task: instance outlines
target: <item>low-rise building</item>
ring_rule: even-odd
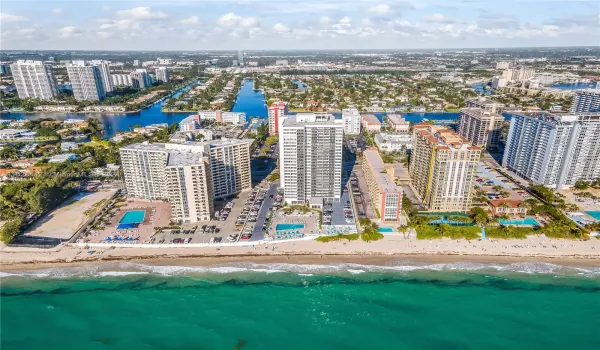
[[[392,114],[388,114],[387,116],[387,120],[390,125],[395,129],[393,130],[397,132],[408,133],[409,131],[409,123],[400,115]]]
[[[30,130],[24,129],[4,129],[0,130],[0,140],[5,139],[17,139],[30,132]]]
[[[471,108],[480,108],[488,112],[495,113],[502,113],[506,105],[492,100],[485,97],[480,96],[480,97],[471,98],[466,100],[466,107]]]
[[[49,158],[48,161],[50,163],[61,163],[67,161],[76,160],[78,156],[78,155],[71,153],[64,153],[66,154],[61,154],[55,155]]]
[[[412,148],[412,135],[404,133],[398,134],[380,133],[376,134],[374,139],[378,149],[381,151],[390,152],[405,152]]]
[[[386,168],[377,150],[372,148],[363,152],[364,160],[362,164],[365,179],[368,186],[372,204],[383,222],[398,222],[401,216],[402,200],[402,189],[394,183],[394,172],[393,167]]]
[[[526,215],[527,209],[520,205],[524,202],[520,200],[502,199],[492,200],[488,201],[490,209],[493,215],[497,216],[508,215],[516,216],[519,215]]]
[[[363,128],[368,131],[373,131],[377,132],[381,131],[381,123],[378,118],[374,115],[370,114],[365,114],[361,115],[362,120]]]

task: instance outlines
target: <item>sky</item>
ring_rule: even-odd
[[[65,1],[37,0],[0,0],[0,50],[50,50],[54,49],[77,50],[204,50],[225,49],[229,50],[290,49],[431,49],[562,46],[600,46],[600,1],[542,0],[489,1],[467,0],[409,0],[405,1],[339,0],[155,0],[142,1],[70,0]]]

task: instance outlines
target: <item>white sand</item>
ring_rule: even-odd
[[[433,256],[448,255],[507,257],[523,257],[556,258],[563,260],[588,259],[599,259],[598,263],[600,266],[600,240],[594,238],[588,241],[552,240],[544,236],[532,236],[526,240],[515,240],[459,241],[446,239],[430,241],[421,241],[414,239],[406,239],[401,235],[396,236],[387,236],[382,240],[368,243],[361,241],[322,243],[311,240],[262,244],[257,246],[217,247],[188,247],[177,245],[171,248],[150,249],[133,246],[97,249],[92,255],[87,254],[88,249],[70,246],[61,246],[51,250],[7,247],[2,250],[1,266],[52,263],[67,263],[79,261],[123,260],[134,259],[158,259],[231,256],[244,257],[270,255],[362,255],[386,255],[391,256],[414,255],[429,255]]]

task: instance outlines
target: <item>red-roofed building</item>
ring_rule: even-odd
[[[279,118],[284,116],[288,111],[288,106],[286,102],[280,101],[275,101],[270,105],[268,109],[269,129],[269,134],[272,136],[277,135],[279,130]]]

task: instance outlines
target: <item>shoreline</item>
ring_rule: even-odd
[[[530,250],[517,252],[513,251],[498,252],[474,249],[463,251],[456,251],[440,249],[429,251],[404,250],[389,239],[376,242],[347,242],[322,243],[314,241],[288,242],[273,244],[264,244],[256,246],[214,247],[173,247],[153,249],[132,246],[124,247],[89,248],[70,246],[60,246],[54,249],[14,248],[7,247],[3,249],[0,261],[0,271],[13,271],[39,269],[46,267],[69,267],[112,262],[142,262],[150,264],[177,264],[184,263],[202,267],[205,263],[220,264],[231,262],[282,262],[294,264],[310,261],[320,264],[340,262],[348,263],[355,262],[375,262],[375,265],[395,260],[402,260],[488,263],[545,262],[559,265],[576,266],[600,266],[600,249],[586,252],[579,249],[572,252],[558,251],[539,252]],[[600,246],[600,242],[578,242],[592,244]],[[421,245],[432,244],[426,241],[420,241]],[[415,242],[406,240],[410,247]],[[93,254],[87,255],[93,249]]]

